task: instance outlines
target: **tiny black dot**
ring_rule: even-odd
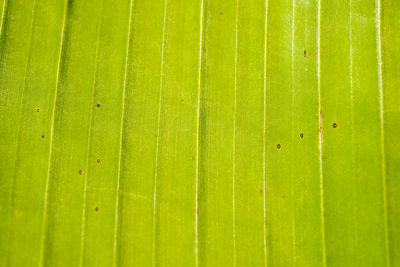
[[[95,207],[94,210],[97,211],[100,209],[97,207]]]
[[[305,49],[304,51],[304,57],[306,57],[306,53],[307,53]]]
[[[279,144],[277,144],[277,148],[280,149],[281,147],[281,145]]]
[[[333,123],[333,128],[337,128],[337,124],[335,123]]]
[[[184,101],[182,98],[181,100],[182,104]]]
[[[97,107],[100,107],[100,104],[97,104]]]
[[[39,112],[41,110],[37,109],[36,112]]]
[[[97,159],[97,163],[100,163],[100,159]]]
[[[45,137],[43,133],[41,136],[43,139]]]
[[[82,174],[82,170],[79,170],[79,174]]]
[[[302,134],[301,132],[300,137],[303,138],[303,133]]]

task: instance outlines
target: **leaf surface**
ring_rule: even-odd
[[[400,68],[400,4],[394,0],[346,0],[335,1],[309,0],[276,1],[260,0],[201,0],[191,1],[169,0],[103,0],[27,1],[5,0],[0,2],[0,266],[367,266],[400,266],[400,176],[400,94],[398,89]]]

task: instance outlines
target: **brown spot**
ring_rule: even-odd
[[[303,138],[304,136],[302,132],[300,135],[300,138]]]
[[[100,209],[96,206],[94,209],[96,212]]]
[[[100,163],[100,159],[97,159],[97,163]]]
[[[39,112],[41,110],[37,109],[36,112]]]
[[[263,189],[261,187],[259,190],[260,195],[263,195]]]
[[[304,57],[306,57],[306,53],[307,53],[305,49],[304,51]]]
[[[223,15],[223,12],[221,12],[220,15]]]
[[[97,104],[97,107],[100,107],[100,104]]]
[[[195,157],[192,157],[192,160],[195,160]]]
[[[337,128],[337,124],[335,123],[333,123],[333,128]]]
[[[44,138],[45,136],[46,135],[42,134],[41,137]]]
[[[280,149],[281,147],[281,145],[279,144],[277,144],[277,148]]]
[[[184,101],[182,98],[181,100],[182,104]]]
[[[82,170],[79,170],[79,174],[81,175],[82,174]]]
[[[286,199],[286,196],[284,195],[283,194],[282,199]]]

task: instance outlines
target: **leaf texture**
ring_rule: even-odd
[[[0,6],[0,266],[391,266],[400,266],[400,92],[397,87],[400,82],[400,3],[395,0],[288,0],[282,1],[260,0],[56,0],[3,0]]]

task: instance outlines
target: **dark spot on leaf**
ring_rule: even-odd
[[[97,104],[97,107],[100,107],[100,104]]]
[[[81,175],[82,174],[82,170],[79,170],[79,174]]]
[[[286,196],[284,195],[283,194],[282,199],[286,199]]]
[[[93,209],[97,212],[99,209],[100,208],[96,207]]]
[[[182,98],[181,100],[182,104],[184,101]]]
[[[281,145],[279,144],[277,144],[277,148],[280,149],[281,147]]]
[[[43,139],[45,137],[43,133],[41,136]]]
[[[100,159],[97,159],[97,163],[100,163]]]
[[[304,137],[302,132],[300,135],[301,139],[302,138]]]
[[[223,15],[223,12],[221,12],[220,15]]]
[[[333,123],[333,128],[337,128],[337,124],[335,123]]]
[[[39,112],[41,110],[38,109],[35,111]]]
[[[261,187],[259,190],[260,195],[263,195],[263,189]]]
[[[307,53],[305,49],[304,51],[304,57],[306,57],[306,53]]]

